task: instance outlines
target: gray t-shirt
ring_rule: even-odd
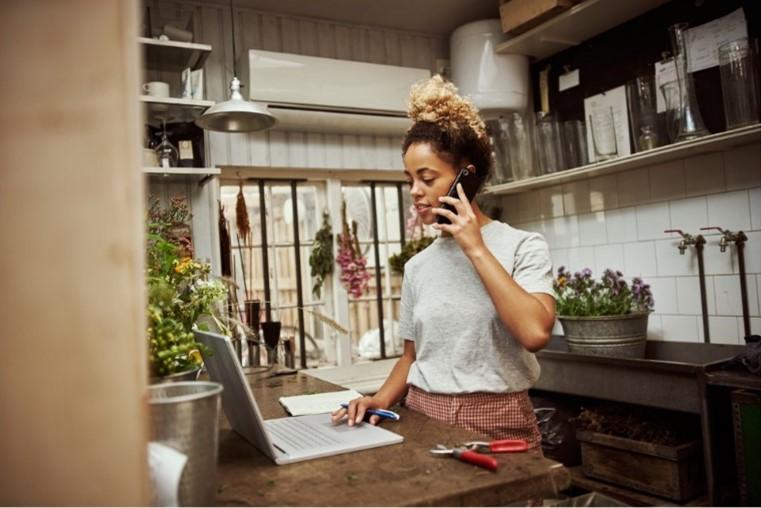
[[[416,360],[411,367],[407,382],[431,393],[456,394],[478,392],[504,393],[522,391],[531,387],[539,377],[540,369],[536,358],[511,336],[501,321],[490,297],[472,264],[452,237],[439,237],[427,248],[413,257],[405,265],[402,293],[399,333],[402,338],[415,341]],[[547,244],[540,234],[519,230],[499,221],[493,221],[480,228],[486,246],[519,285],[528,292],[553,294],[551,261]]]

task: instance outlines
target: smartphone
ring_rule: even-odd
[[[457,192],[457,184],[461,183],[466,196],[469,202],[473,200],[477,191],[479,182],[474,172],[469,171],[467,168],[462,168],[458,173],[447,193],[447,196],[459,199],[459,196]],[[440,203],[439,207],[449,210],[456,214],[458,213],[454,206],[448,203]],[[451,221],[447,218],[439,214],[437,221],[440,224],[451,224]]]

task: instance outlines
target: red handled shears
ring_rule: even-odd
[[[450,449],[443,445],[439,444],[435,449],[429,450],[432,454],[449,455],[461,461],[473,464],[486,469],[493,471],[497,470],[498,464],[495,458],[464,448],[456,448]]]
[[[488,442],[484,441],[474,441],[463,443],[460,447],[481,453],[505,453],[524,452],[529,449],[527,441],[520,439],[504,439],[502,440],[496,440]]]

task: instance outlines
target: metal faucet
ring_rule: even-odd
[[[664,231],[664,233],[678,233],[682,238],[679,243],[678,246],[681,255],[684,255],[686,250],[687,246],[692,245],[702,245],[706,242],[702,235],[693,236],[693,235],[684,232],[680,229],[669,229]]]
[[[743,231],[733,232],[729,230],[726,230],[720,227],[712,226],[710,227],[703,227],[699,229],[704,230],[717,230],[721,232],[722,236],[719,242],[720,250],[721,252],[725,252],[727,247],[730,242],[739,243],[747,241],[747,237]]]

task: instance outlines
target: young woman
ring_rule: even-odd
[[[388,408],[406,396],[406,406],[441,421],[487,435],[492,438],[526,439],[531,447],[539,447],[541,439],[527,391],[539,377],[539,367],[533,353],[548,344],[555,317],[551,262],[547,245],[541,235],[522,231],[485,216],[475,202],[469,202],[460,184],[457,199],[444,196],[461,168],[468,167],[482,186],[493,164],[489,137],[474,105],[459,96],[455,87],[438,76],[412,87],[409,114],[414,123],[407,133],[402,148],[406,177],[411,187],[411,196],[422,220],[442,233],[433,244],[407,261],[403,282],[399,331],[404,341],[404,352],[378,393],[351,401],[348,408],[335,411],[332,416],[335,423],[345,418],[349,426],[362,421],[368,408]],[[447,217],[452,224],[436,224],[439,216]],[[440,208],[446,203],[454,205],[456,213]],[[371,415],[370,423],[376,424],[380,417]]]

